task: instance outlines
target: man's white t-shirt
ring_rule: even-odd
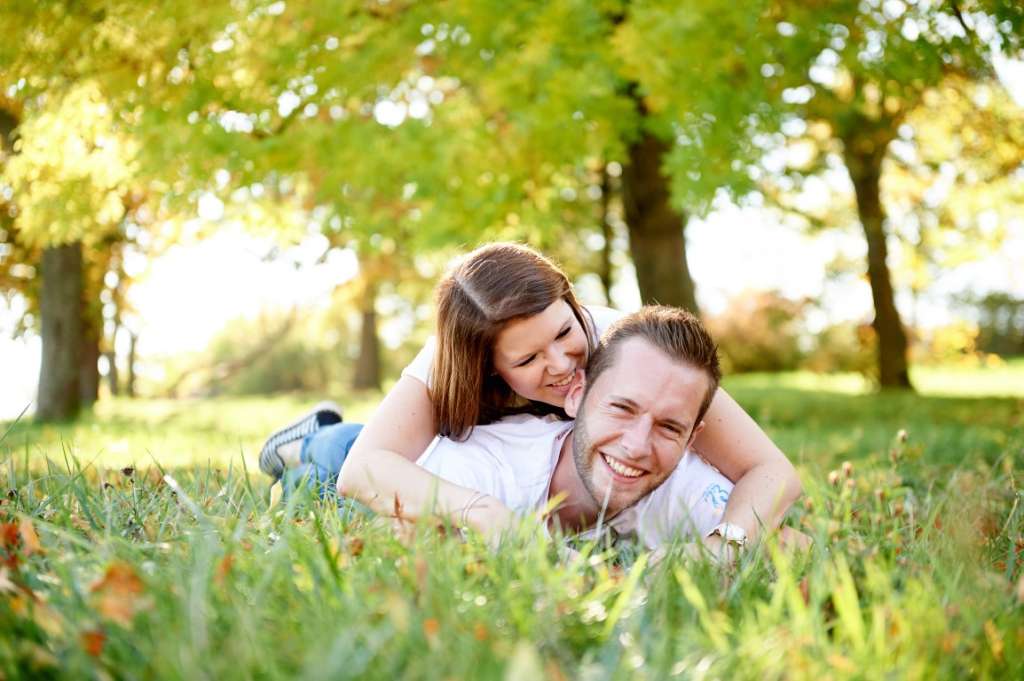
[[[436,346],[436,338],[431,336],[417,355],[405,368],[402,372],[402,376],[410,376],[417,379],[429,387],[432,387],[430,378]],[[592,340],[596,342],[613,322],[624,316],[623,312],[602,306],[584,306],[584,311],[589,313],[593,321],[595,334]]]
[[[447,481],[494,496],[519,515],[546,509],[548,502],[548,491],[563,441],[573,428],[573,421],[561,421],[554,416],[515,415],[489,425],[476,426],[466,441],[457,442],[441,437],[436,438],[417,461],[418,465]],[[686,451],[675,470],[663,484],[636,504],[610,520],[607,525],[621,534],[636,536],[647,548],[654,548],[679,536],[686,537],[702,536],[719,524],[733,486],[729,480],[693,453]]]

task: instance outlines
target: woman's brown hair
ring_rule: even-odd
[[[496,339],[506,323],[538,314],[559,299],[565,300],[583,329],[588,341],[588,351],[593,347],[593,324],[574,296],[569,280],[557,265],[531,248],[516,243],[491,243],[480,247],[460,259],[439,285],[437,293],[437,344],[433,364],[430,393],[439,434],[458,440],[466,439],[475,425],[489,423],[509,412],[513,404],[514,393],[500,376],[494,373],[493,352]]]

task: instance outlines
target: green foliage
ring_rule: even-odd
[[[965,304],[973,309],[978,318],[978,346],[981,350],[1002,355],[1024,355],[1024,300],[1004,292],[994,292],[983,296],[966,299]]]
[[[42,429],[14,432],[0,443],[8,494],[0,507],[0,629],[0,668],[8,678],[78,678],[95,675],[179,678],[210,674],[225,678],[665,678],[674,675],[764,679],[877,678],[1018,678],[1024,670],[1022,587],[1024,520],[1017,453],[1024,444],[1014,422],[1018,400],[923,398],[896,394],[854,395],[776,387],[743,377],[728,387],[794,458],[803,474],[807,497],[792,513],[791,522],[817,539],[808,556],[795,556],[767,547],[749,556],[731,578],[674,548],[660,563],[630,545],[583,547],[583,556],[566,557],[529,525],[496,549],[473,537],[465,543],[426,526],[396,537],[389,523],[339,515],[330,506],[301,499],[268,510],[258,479],[247,477],[229,437],[240,436],[251,461],[260,443],[247,438],[300,405],[282,401],[225,400],[149,406],[152,419],[137,402],[68,434],[80,456],[66,461],[52,439],[40,453]],[[115,431],[132,440],[139,467],[87,464]],[[192,440],[217,457],[204,465],[163,456],[168,444],[180,454]],[[150,446],[165,465],[151,468],[142,452]],[[20,452],[24,437],[32,437],[30,458]]]

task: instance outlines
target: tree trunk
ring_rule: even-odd
[[[855,189],[858,213],[868,245],[868,273],[875,313],[872,324],[878,340],[878,357],[879,379],[881,388],[899,388],[912,389],[908,371],[908,340],[897,308],[888,264],[885,225],[885,213],[880,198],[881,165],[888,144],[868,136],[858,137],[855,133],[844,139],[844,159]]]
[[[130,398],[136,397],[136,346],[138,337],[136,333],[130,333],[129,339],[129,348],[127,360],[127,378],[125,386],[125,393]]]
[[[83,319],[82,324],[79,388],[82,407],[92,406],[98,399],[100,377],[99,373],[98,362],[100,355],[100,338],[102,326],[102,317],[97,305],[93,305],[89,302],[83,301],[82,306]]]
[[[379,389],[381,380],[380,353],[375,306],[376,292],[376,285],[367,282],[361,298],[361,319],[360,346],[353,379],[353,389]]]
[[[83,287],[82,254],[80,241],[71,244],[44,249],[41,262],[40,312],[42,351],[36,417],[40,421],[72,419],[80,411],[80,374],[82,362],[82,299]]]
[[[607,305],[612,308],[612,297],[611,292],[613,281],[612,251],[614,234],[610,222],[610,207],[612,187],[611,179],[606,165],[601,168],[601,186],[600,219],[601,232],[603,240],[598,271]]]
[[[120,386],[116,352],[112,350],[104,354],[107,359],[108,367],[108,372],[107,377],[110,394],[115,397],[120,394]]]
[[[661,169],[664,154],[670,145],[645,132],[642,138],[629,147],[629,164],[624,168],[622,185],[625,220],[628,226],[630,247],[643,303],[657,303],[681,307],[699,315],[695,292],[686,257],[684,229],[687,217],[671,207],[668,181]]]

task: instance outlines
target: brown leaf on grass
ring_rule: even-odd
[[[45,553],[31,519],[27,517],[23,517],[19,523],[19,532],[21,539],[23,549],[23,553],[27,556],[36,553]]]
[[[4,523],[0,525],[0,548],[9,549],[13,549],[18,545],[20,536],[18,525],[14,523]]]
[[[108,567],[103,577],[92,585],[91,591],[94,595],[96,610],[105,618],[125,627],[129,626],[137,613],[148,605],[148,601],[143,597],[144,584],[132,566],[122,562],[115,562]]]
[[[77,513],[72,513],[70,517],[71,524],[76,528],[87,533],[92,531],[92,527],[89,522],[84,519]]]
[[[552,659],[548,659],[545,664],[545,668],[546,678],[552,681],[567,681],[567,677],[562,670],[556,661]]]
[[[1024,575],[1023,573],[1016,586],[1016,596],[1019,604],[1024,604]]]
[[[232,553],[228,553],[220,560],[215,572],[214,578],[217,585],[223,587],[225,581],[232,570],[234,561],[234,557]]]
[[[100,629],[82,631],[80,638],[80,643],[83,650],[89,655],[93,657],[99,657],[103,650],[106,639],[106,634]]]
[[[436,618],[429,618],[423,621],[423,631],[425,636],[429,639],[433,640],[438,634],[440,630],[440,624]]]
[[[808,579],[805,575],[801,580],[799,584],[799,590],[803,601],[805,605],[809,605],[810,601],[809,583]]]

